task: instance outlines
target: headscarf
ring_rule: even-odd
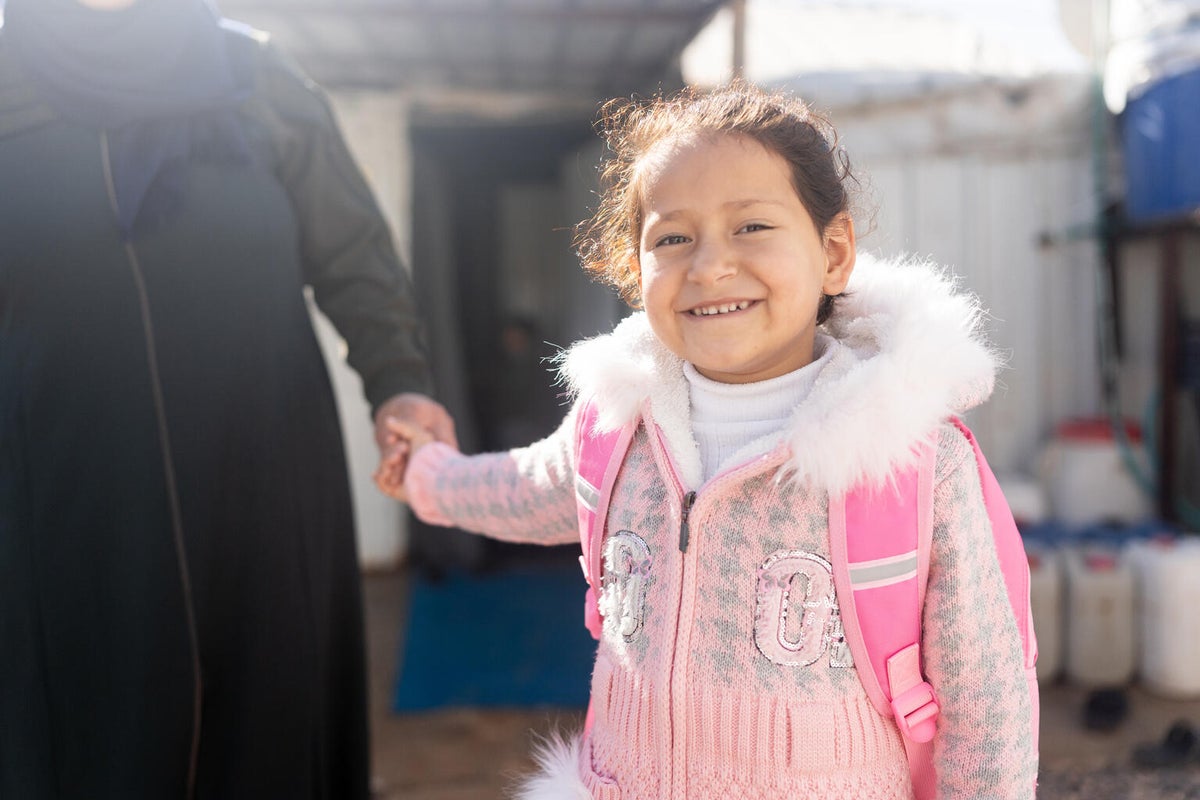
[[[3,37],[49,106],[62,118],[107,132],[119,227],[129,237],[136,226],[156,221],[173,207],[181,190],[177,165],[186,161],[241,162],[249,159],[249,149],[236,109],[249,95],[253,84],[247,49],[230,47],[235,37],[207,0],[138,0],[128,8],[109,11],[87,8],[75,0],[7,0]],[[165,185],[151,188],[160,177]]]

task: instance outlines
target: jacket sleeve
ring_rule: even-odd
[[[390,397],[407,390],[429,394],[431,385],[411,279],[400,263],[386,223],[337,126],[328,101],[320,89],[270,46],[264,46],[259,88],[267,107],[264,113],[271,136],[277,172],[289,196],[296,216],[303,276],[322,312],[331,320],[347,344],[347,361],[362,378],[366,397],[374,410]]]
[[[1033,710],[1023,667],[1023,653],[993,541],[977,466],[970,444],[958,430],[949,425],[942,430],[935,489],[933,542],[923,622],[923,646],[926,674],[939,699],[941,714],[934,744],[939,798],[971,798],[975,800],[1012,800],[1034,798],[1038,759],[1032,738]]]
[[[421,448],[412,459],[405,476],[405,485],[413,511],[424,521],[431,524],[456,527],[505,541],[551,545],[578,542],[573,459],[575,412],[574,407],[554,433],[534,444],[505,452],[466,456],[443,444],[433,443]]]

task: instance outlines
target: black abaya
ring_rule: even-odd
[[[398,392],[428,390],[411,297],[378,211],[338,135],[323,99],[268,48],[253,42],[257,73],[254,93],[241,110],[253,155],[250,165],[181,165],[182,206],[162,223],[124,243],[117,225],[104,133],[48,114],[0,46],[0,654],[0,798],[366,798],[369,790],[361,598],[348,487],[334,399],[302,295],[306,283],[345,336],[373,406]]]

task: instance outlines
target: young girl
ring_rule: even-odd
[[[601,428],[640,421],[613,488],[604,535],[603,626],[592,681],[591,719],[584,734],[541,753],[542,774],[525,783],[522,798],[911,798],[913,793],[905,748],[895,721],[876,712],[845,649],[830,572],[829,497],[861,482],[882,483],[912,463],[918,443],[936,434],[933,541],[923,620],[924,671],[942,707],[933,748],[939,798],[1032,798],[1038,764],[1021,645],[998,563],[971,443],[948,421],[990,394],[997,361],[979,336],[979,306],[928,264],[879,264],[856,252],[848,195],[849,168],[829,126],[798,100],[739,85],[708,93],[609,105],[605,135],[614,155],[604,168],[602,204],[579,238],[585,267],[612,282],[639,311],[606,335],[577,344],[564,356],[563,374],[577,399],[557,433],[525,448],[467,458],[406,424],[393,427],[412,453],[403,488],[420,518],[514,541],[560,544],[578,540],[573,482],[575,419],[584,400],[595,406]],[[762,574],[774,557],[801,555],[809,565],[806,608],[800,620],[780,620],[805,643],[801,654],[784,652],[756,620]],[[400,467],[385,463],[379,481],[395,490]]]

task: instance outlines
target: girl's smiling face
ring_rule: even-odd
[[[639,248],[641,298],[653,331],[668,349],[691,364],[705,377],[727,383],[748,383],[777,377],[807,365],[812,360],[818,307],[822,294],[841,294],[855,265],[855,246],[852,222],[845,216],[832,221],[822,237],[792,184],[790,167],[782,157],[749,138],[730,134],[665,145],[649,155],[643,167],[641,191],[643,219]]]

